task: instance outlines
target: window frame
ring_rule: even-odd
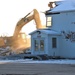
[[[44,43],[44,40],[42,38],[40,41],[40,50],[43,51],[44,51],[44,45],[45,47]]]
[[[34,47],[35,51],[38,51],[39,47],[38,43],[39,44],[37,41],[39,40],[34,40]]]
[[[46,18],[46,27],[51,27],[52,25],[52,16],[48,16]],[[50,25],[47,24],[50,22]],[[48,18],[50,17],[50,21]]]
[[[56,37],[52,37],[52,48],[57,48],[57,38]]]

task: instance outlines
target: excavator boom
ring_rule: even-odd
[[[36,24],[36,28],[39,29],[43,28],[42,27],[40,17],[38,12],[35,8],[33,11],[33,15],[29,16],[30,15],[32,11],[29,13],[17,23],[14,33],[13,37],[14,35],[14,37],[18,36],[19,33],[23,26],[30,22],[30,21],[34,20]]]
[[[30,47],[30,39],[26,38],[26,34],[25,34],[25,38],[22,37],[22,33],[20,33],[20,32],[23,26],[25,26],[27,23],[29,23],[30,21],[34,20],[36,24],[36,29],[40,29],[43,28],[42,24],[41,24],[40,16],[39,16],[39,12],[36,9],[33,9],[34,10],[29,13],[24,17],[22,19],[18,21],[14,31],[15,30],[13,36],[12,37],[10,45],[11,44],[11,47],[15,48],[24,47],[24,48]],[[32,12],[33,12],[33,13]],[[32,14],[31,13],[32,13]],[[26,41],[26,42],[25,42]]]
[[[33,20],[33,16],[30,16],[26,18],[23,18],[18,22],[16,27],[15,30],[13,37],[19,36],[18,35],[23,26],[25,25],[32,20]]]

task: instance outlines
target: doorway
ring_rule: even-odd
[[[37,53],[41,54],[45,52],[45,39],[43,38],[37,38],[35,39],[34,40],[34,51],[37,55]]]

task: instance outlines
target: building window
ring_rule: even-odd
[[[44,50],[44,40],[40,40],[40,50]]]
[[[35,50],[38,50],[39,46],[39,44],[37,40],[34,40],[34,44]]]
[[[70,36],[71,36],[70,39],[72,42],[75,42],[75,32],[72,32]]]
[[[47,25],[46,23],[47,27],[52,26],[52,17],[47,17]]]
[[[52,48],[56,48],[57,46],[57,42],[56,38],[52,38]]]

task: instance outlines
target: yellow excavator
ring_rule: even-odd
[[[24,33],[20,33],[21,30],[23,26],[24,26],[31,21],[34,20],[36,24],[36,29],[41,29],[46,27],[42,25],[41,22],[40,18],[39,13],[36,9],[32,9],[34,10],[32,11],[29,13],[23,18],[17,22],[17,25],[16,25],[14,33],[12,37],[7,40],[11,39],[10,40],[10,42],[9,43],[11,47],[16,47],[14,48],[19,47],[25,47],[25,48],[29,46],[30,46],[28,42],[27,41],[26,35]],[[31,14],[33,12],[32,16]],[[22,37],[25,36],[25,38]]]
[[[24,25],[25,25],[29,22],[33,20],[34,20],[36,24],[36,28],[39,29],[43,28],[42,24],[41,23],[40,17],[38,11],[35,9],[33,9],[33,15],[29,16],[30,15],[32,11],[29,13],[23,18],[19,21],[18,22],[15,29],[13,37],[19,36],[18,35],[19,33]]]
[[[46,27],[41,24],[40,15],[39,15],[39,12],[36,9],[33,9],[34,10],[29,13],[26,16],[17,22],[13,36],[8,37],[8,36],[0,37],[0,49],[3,50],[1,48],[3,48],[4,49],[4,52],[3,51],[2,52],[0,52],[0,55],[2,55],[2,54],[10,53],[11,51],[9,51],[9,50],[23,50],[23,49],[26,49],[30,47],[30,38],[26,38],[26,34],[22,32],[20,32],[23,26],[25,26],[26,24],[29,23],[30,21],[34,20],[36,24],[35,25],[36,25],[36,29],[42,29],[42,28],[45,28]],[[7,47],[10,47],[9,50],[7,50]],[[31,14],[33,12],[33,14]],[[9,52],[8,51],[9,51]]]

